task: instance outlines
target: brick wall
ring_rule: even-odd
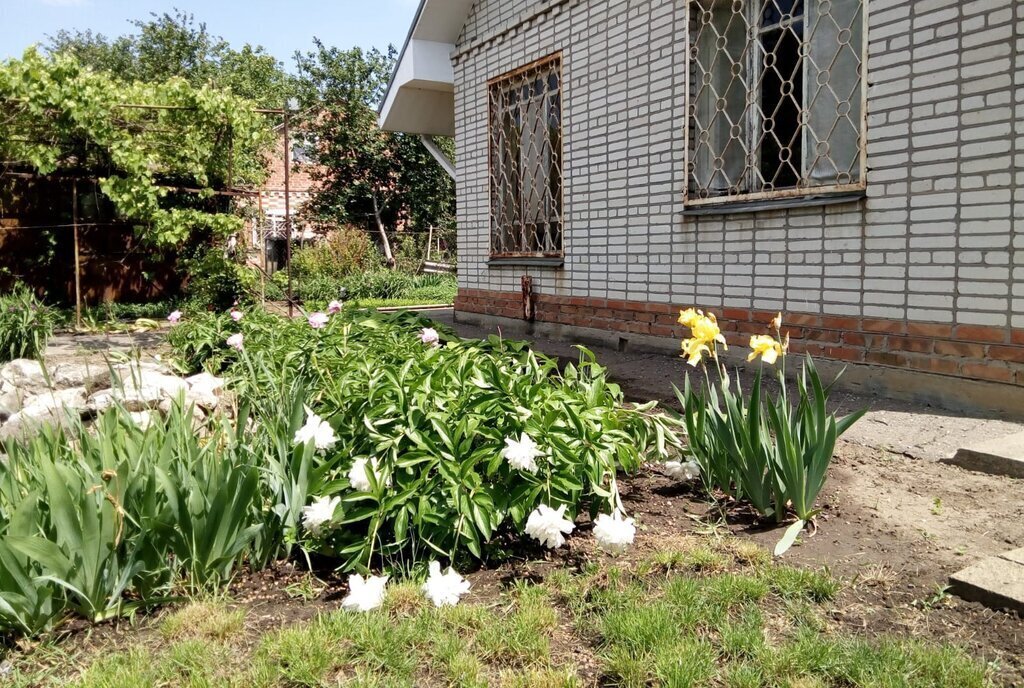
[[[285,187],[284,180],[285,168],[283,156],[283,133],[278,131],[277,143],[268,161],[269,173],[267,180],[260,190],[260,204],[264,213],[283,217],[285,206]],[[290,210],[293,215],[310,199],[314,183],[311,176],[311,168],[307,165],[293,165],[289,175],[289,189],[290,193],[289,204]]]
[[[480,312],[518,311],[520,275],[531,274],[539,304],[538,318],[571,324],[581,319],[606,328],[668,327],[676,306],[696,305],[732,315],[724,320],[757,330],[777,310],[807,318],[799,343],[826,357],[1023,384],[1018,365],[1024,339],[1024,205],[1024,3],[1007,0],[869,0],[868,5],[868,197],[851,203],[742,214],[683,216],[686,34],[685,4],[676,0],[478,0],[455,53],[461,310]],[[565,205],[565,262],[563,267],[489,266],[486,80],[555,51],[562,50]],[[601,315],[613,303],[632,304],[616,317]],[[638,321],[663,308],[662,319]]]

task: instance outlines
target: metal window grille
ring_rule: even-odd
[[[491,192],[491,255],[497,257],[544,257],[561,256],[563,247],[562,190],[561,59],[556,55],[531,64],[489,82],[489,168]]]
[[[688,102],[686,202],[691,205],[863,189],[865,162],[864,0],[694,0],[688,4]]]

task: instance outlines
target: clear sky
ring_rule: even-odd
[[[310,49],[314,35],[328,45],[344,48],[355,46],[385,48],[390,42],[400,49],[418,4],[417,0],[129,0],[0,0],[0,59],[19,56],[28,45],[45,42],[46,37],[62,29],[91,30],[113,38],[134,29],[127,21],[148,18],[150,12],[171,12],[175,7],[193,14],[197,22],[205,22],[211,34],[223,36],[234,47],[239,48],[245,43],[262,45],[291,71],[294,51]]]

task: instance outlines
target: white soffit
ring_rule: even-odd
[[[454,112],[454,74],[450,57],[475,0],[422,0],[400,55],[379,112],[379,122],[382,129],[417,134],[453,136],[455,131]]]

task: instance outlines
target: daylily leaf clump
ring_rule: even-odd
[[[864,409],[840,419],[826,408],[832,384],[824,385],[810,355],[806,356],[796,380],[797,398],[790,398],[784,365],[789,349],[789,334],[782,335],[782,313],[773,318],[766,333],[750,336],[748,362],[760,360],[749,397],[744,396],[738,372],[734,379],[718,358],[718,346],[727,347],[713,314],[690,308],[680,312],[679,323],[690,328],[692,336],[682,341],[683,356],[691,366],[702,366],[704,386],[696,391],[687,376],[683,391],[676,390],[687,432],[687,450],[692,462],[668,462],[665,469],[674,477],[692,479],[699,476],[708,492],[719,492],[728,498],[748,501],[761,515],[783,521],[790,510],[798,517],[776,549],[777,555],[783,553],[818,512],[814,505],[825,481],[837,438],[864,414]],[[774,366],[778,391],[773,399],[763,390],[763,366]]]

